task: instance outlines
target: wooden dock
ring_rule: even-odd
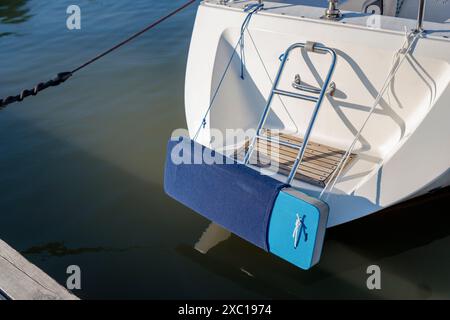
[[[63,287],[45,273],[40,269],[31,263],[20,254],[0,239],[0,300],[78,300],[78,298]]]

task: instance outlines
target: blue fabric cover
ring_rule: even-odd
[[[164,188],[166,193],[193,210],[264,250],[268,251],[268,226],[274,203],[281,189],[287,185],[248,167],[233,161],[233,164],[225,164],[227,158],[229,163],[230,159],[203,146],[187,138],[182,137],[169,140],[167,152],[164,181]],[[200,159],[205,150],[218,159],[224,164],[191,164],[196,159]],[[184,159],[189,159],[188,163],[177,164],[173,163],[171,156],[172,151],[179,143],[183,144],[181,153],[178,146],[174,153],[180,152]]]

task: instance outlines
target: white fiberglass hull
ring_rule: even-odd
[[[198,141],[210,147],[211,128],[222,130],[255,128],[263,110],[280,63],[279,56],[293,43],[311,41],[323,44],[334,49],[339,57],[333,79],[337,87],[335,96],[325,98],[311,140],[344,150],[348,149],[368,115],[373,104],[390,71],[397,52],[405,42],[405,24],[409,29],[416,24],[413,20],[348,13],[340,22],[320,20],[324,9],[305,6],[289,6],[266,2],[264,10],[254,15],[245,35],[246,79],[240,79],[240,56],[236,54],[199,136]],[[450,185],[450,107],[450,25],[429,22],[425,27],[431,31],[419,38],[401,65],[359,138],[354,151],[358,157],[343,173],[330,193],[324,198],[330,208],[329,227],[350,221],[435,189]],[[191,137],[195,136],[239,38],[241,26],[247,14],[242,9],[242,4],[223,6],[204,2],[199,8],[194,29],[187,66],[185,98],[186,118]],[[273,114],[266,126],[303,135],[311,115],[312,106],[290,99],[284,98],[274,101]],[[301,74],[303,82],[317,87],[323,79],[329,64],[326,56],[292,58],[288,64],[281,85],[289,89],[295,74]],[[313,196],[318,196],[323,189],[296,180],[292,185]]]

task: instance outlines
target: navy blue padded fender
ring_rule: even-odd
[[[281,189],[288,185],[268,176],[262,175],[257,171],[234,161],[230,165],[231,159],[213,151],[185,137],[180,137],[169,140],[167,148],[167,154],[164,177],[164,188],[166,193],[173,198],[210,220],[218,224],[246,240],[263,249],[268,251],[268,226],[275,201]],[[194,160],[201,159],[205,151],[219,160],[212,164],[194,164]],[[172,151],[176,156],[190,160],[180,164],[172,159]]]

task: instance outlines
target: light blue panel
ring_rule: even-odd
[[[326,225],[323,220],[327,218],[328,212],[323,213],[317,205],[318,200],[304,196],[297,196],[287,192],[281,191],[276,199],[270,220],[268,241],[269,245],[269,251],[274,254],[305,270],[311,268],[318,260],[321,253]]]

